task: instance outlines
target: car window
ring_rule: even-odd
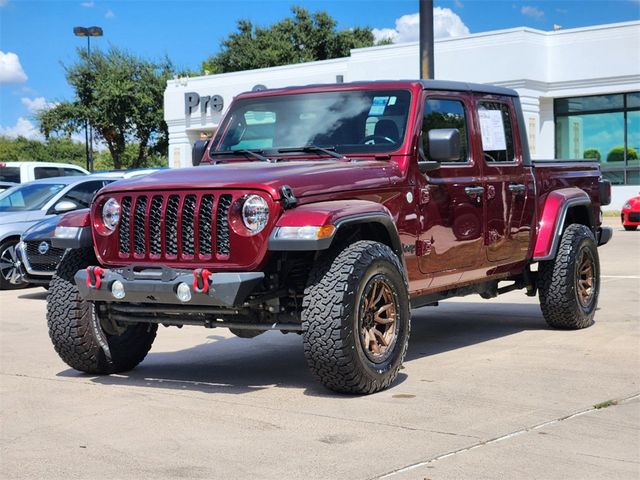
[[[86,174],[82,171],[78,169],[70,168],[62,168],[63,173],[61,174],[64,176],[85,176]]]
[[[81,208],[88,208],[96,192],[104,186],[105,182],[101,180],[99,181],[91,181],[82,183],[74,187],[65,194],[61,200],[66,200],[74,202]]]
[[[460,157],[458,162],[463,163],[468,162],[468,151],[467,118],[464,105],[462,101],[439,98],[430,98],[426,101],[423,119],[422,130],[422,135],[423,149],[428,159],[428,131],[434,129],[447,129],[454,128],[459,130],[460,136]]]
[[[293,149],[310,145],[334,149],[343,153],[368,152],[389,152],[397,150],[404,141],[411,102],[411,92],[403,90],[356,90],[339,92],[323,92],[240,99],[235,102],[226,116],[224,124],[219,128],[213,143],[217,146],[213,152],[247,149]]]
[[[516,160],[515,156],[513,134],[510,111],[509,106],[505,103],[489,101],[480,101],[478,104],[478,112],[484,156],[485,160],[490,163],[497,162],[512,162]]]
[[[8,167],[0,164],[0,181],[12,182],[16,183],[20,183],[21,180],[20,175],[20,167]]]
[[[40,209],[67,185],[61,184],[54,184],[31,183],[16,187],[0,194],[0,212],[23,211],[28,211]]]
[[[35,167],[34,172],[34,176],[36,180],[41,179],[61,176],[60,169],[57,167]]]

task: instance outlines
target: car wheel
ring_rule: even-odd
[[[16,238],[6,240],[0,244],[0,290],[6,290],[23,288],[27,286],[27,283],[23,282],[20,272],[20,262],[17,255],[16,247],[19,242],[20,241]]]
[[[637,225],[623,225],[624,229],[627,231],[636,231],[637,229]]]
[[[541,308],[545,320],[551,327],[563,329],[578,329],[587,327],[592,324],[597,305],[600,283],[600,268],[597,247],[593,234],[589,228],[583,225],[570,224],[564,232],[554,260],[541,262],[539,266],[538,284]]]
[[[303,301],[302,319],[304,352],[311,372],[329,389],[342,393],[369,394],[385,389],[394,381],[402,364],[407,349],[410,326],[410,310],[407,285],[400,260],[387,245],[371,241],[359,241],[342,250],[328,252],[311,272]]]

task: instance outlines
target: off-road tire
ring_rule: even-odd
[[[637,225],[623,225],[624,229],[627,231],[636,231],[637,229]]]
[[[314,376],[328,388],[336,392],[356,394],[370,394],[387,388],[395,379],[401,367],[407,348],[410,329],[410,309],[407,284],[400,261],[388,246],[374,241],[358,241],[347,247],[327,252],[311,271],[303,301],[302,319],[304,352],[309,367]],[[375,363],[368,358],[360,338],[359,311],[362,293],[365,286],[376,278],[383,278],[389,285],[397,302],[396,326],[397,331],[393,348],[389,350],[388,357],[383,363]]]
[[[47,321],[51,340],[57,353],[66,364],[79,371],[94,374],[109,374],[131,370],[141,362],[149,351],[156,336],[157,325],[147,324],[129,325],[121,335],[110,335],[105,332],[111,355],[110,362],[92,332],[91,319],[95,313],[93,303],[82,299],[74,281],[76,272],[96,262],[92,249],[67,250],[53,277],[47,297]]]
[[[548,261],[540,262],[538,276],[538,284],[540,303],[543,316],[550,327],[561,329],[579,329],[588,327],[594,323],[594,316],[597,306],[600,283],[600,272],[599,259],[595,239],[590,229],[584,225],[572,224],[567,227],[562,236],[555,259]],[[594,292],[587,305],[582,305],[578,298],[578,286],[576,269],[580,267],[577,263],[584,249],[587,254],[591,255],[593,260],[593,286]]]

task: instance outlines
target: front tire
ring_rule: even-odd
[[[588,227],[578,224],[570,224],[562,235],[558,251],[554,260],[541,262],[539,267],[538,282],[539,294],[542,313],[548,325],[554,328],[565,329],[578,329],[585,328],[593,324],[598,299],[600,282],[600,267],[596,243],[592,232]]]
[[[50,337],[56,351],[62,360],[73,369],[92,374],[109,374],[131,370],[142,361],[150,349],[156,336],[157,324],[139,324],[120,326],[119,331],[112,334],[105,333],[111,356],[110,362],[92,332],[92,318],[96,313],[93,303],[82,299],[75,284],[74,277],[77,271],[97,263],[91,249],[67,250],[51,282],[47,300],[47,319]]]
[[[10,290],[23,288],[29,285],[21,279],[19,260],[17,255],[16,248],[19,242],[19,238],[10,238],[0,243],[0,290]]]
[[[316,378],[328,388],[337,392],[357,394],[370,394],[387,388],[396,378],[407,350],[410,327],[410,310],[407,285],[400,260],[387,245],[371,241],[359,241],[340,251],[330,251],[311,272],[305,293],[302,315],[304,352],[309,368]]]
[[[637,225],[623,225],[624,229],[627,231],[636,231],[637,229]]]

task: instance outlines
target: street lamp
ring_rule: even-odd
[[[103,31],[101,27],[95,26],[91,27],[74,27],[73,32],[75,36],[87,38],[87,49],[88,59],[90,59],[91,50],[90,43],[90,37],[99,37],[103,36]],[[86,154],[87,170],[93,173],[92,139],[92,128],[87,118],[85,120],[85,136]]]

